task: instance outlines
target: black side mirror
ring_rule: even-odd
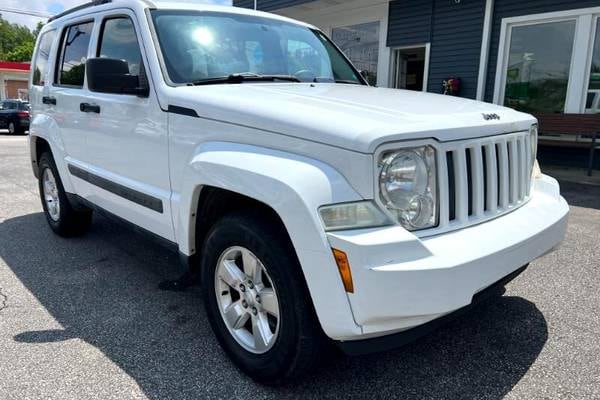
[[[136,95],[140,97],[149,97],[149,88],[147,83],[141,84],[142,79],[138,76],[130,74],[128,65],[126,61],[118,59],[104,58],[91,58],[86,61],[86,72],[88,88],[92,91],[107,93]]]

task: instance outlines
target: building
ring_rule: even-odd
[[[14,62],[0,61],[0,100],[10,98],[17,98],[27,100],[28,98],[28,82],[30,67],[30,63]]]
[[[538,115],[600,113],[600,0],[314,0],[257,0],[258,9],[284,15],[310,23],[324,30],[359,68],[369,72],[369,80],[379,86],[443,93],[443,81],[456,77],[460,83],[458,96],[501,104]],[[570,141],[590,141],[589,137],[575,135],[561,142],[566,150]],[[233,0],[234,6],[254,8],[254,0]],[[585,164],[587,155],[578,161],[576,153],[576,163]]]

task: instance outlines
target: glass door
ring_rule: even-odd
[[[428,61],[427,50],[427,46],[421,46],[417,47],[396,49],[394,54],[395,68],[395,72],[393,86],[394,88],[418,91],[422,91],[426,90],[426,85],[427,78],[426,73]]]
[[[591,62],[590,75],[586,100],[585,113],[600,113],[600,18],[596,18],[596,28],[592,53],[592,58]]]
[[[576,27],[576,19],[516,26],[511,29],[507,63],[505,73],[505,80],[504,105],[522,111],[532,113],[560,113],[564,112],[567,95]]]
[[[373,85],[377,85],[377,73],[379,53],[380,21],[372,22],[340,27],[336,27],[332,29],[332,39],[336,44],[345,54],[359,71],[367,71],[369,84]]]

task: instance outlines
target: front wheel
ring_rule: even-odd
[[[204,302],[210,323],[221,345],[236,365],[255,380],[268,384],[275,384],[298,377],[315,365],[324,343],[323,336],[310,301],[297,258],[291,245],[277,224],[265,222],[265,218],[261,218],[248,212],[229,215],[220,220],[210,231],[205,242],[203,252],[202,279]]]
[[[59,235],[67,237],[83,235],[89,229],[92,219],[92,211],[88,209],[83,209],[77,210],[72,206],[67,197],[54,161],[52,157],[49,153],[43,153],[39,160],[39,190],[43,208],[47,221],[52,230]]]

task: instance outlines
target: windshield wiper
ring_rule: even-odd
[[[330,83],[351,84],[356,84],[361,85],[361,83],[357,81],[351,80],[336,79],[328,77],[315,77],[313,80],[314,83]]]
[[[362,85],[362,83],[358,82],[359,81],[349,80],[335,80],[335,83],[346,84]]]
[[[246,73],[242,74],[231,74],[227,76],[218,77],[199,80],[188,83],[188,85],[195,86],[227,83],[236,84],[244,82],[255,82],[268,81],[272,82],[277,81],[302,82],[298,78],[291,75],[262,75],[250,73]]]

